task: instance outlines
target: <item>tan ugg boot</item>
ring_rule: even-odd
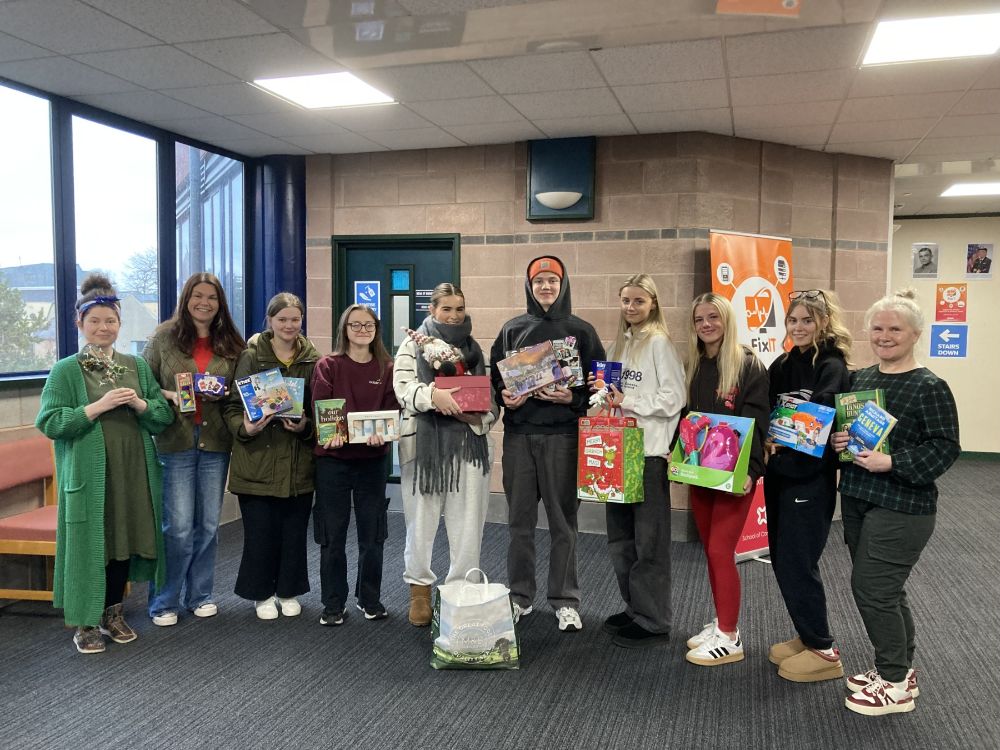
[[[419,627],[429,626],[432,617],[431,600],[431,586],[425,585],[410,584],[410,606],[408,616],[409,622],[413,625]]]

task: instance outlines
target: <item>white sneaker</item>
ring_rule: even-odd
[[[582,629],[582,622],[576,609],[569,607],[562,607],[557,610],[556,615],[558,622],[558,627],[560,631],[569,632],[574,632]]]
[[[717,624],[717,618],[708,623],[707,623],[701,631],[687,640],[686,644],[689,649],[695,649],[706,641],[715,631]]]
[[[257,617],[262,620],[269,620],[278,619],[279,613],[274,596],[267,599],[262,601],[255,602],[255,606]]]
[[[881,677],[873,666],[869,671],[846,678],[845,682],[848,690],[853,693],[860,692]],[[907,689],[911,694],[913,698],[919,697],[919,690],[916,671],[911,668],[907,673],[906,677]]]
[[[218,611],[217,605],[213,602],[207,601],[196,607],[193,611],[194,616],[201,618],[211,617],[217,615]]]
[[[301,606],[296,598],[282,598],[278,597],[277,600],[282,615],[292,617],[300,615],[302,610]]]
[[[530,605],[523,607],[516,602],[512,602],[513,614],[513,621],[516,625],[522,617],[529,615],[533,612],[533,607]]]
[[[716,626],[713,626],[713,632],[702,644],[688,652],[685,657],[688,662],[702,666],[715,666],[744,660],[744,649],[738,629],[735,639],[731,639]]]
[[[865,715],[876,716],[894,713],[904,713],[914,710],[915,705],[912,693],[907,688],[907,679],[896,684],[885,680],[876,673],[874,680],[861,690],[852,694],[845,699],[845,706],[851,711]]]
[[[164,627],[176,625],[178,621],[178,616],[176,612],[170,611],[165,611],[151,617],[153,623],[158,626]]]

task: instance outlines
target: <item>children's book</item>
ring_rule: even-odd
[[[836,413],[834,408],[811,402],[786,394],[779,394],[778,403],[770,416],[768,434],[775,443],[814,457],[821,457],[825,450],[834,421]]]
[[[304,407],[305,379],[285,376],[284,380],[292,400],[292,409],[277,415],[280,418],[295,420],[299,420],[303,417]]]
[[[594,384],[597,390],[601,390],[606,386],[612,385],[620,391],[622,391],[622,381],[623,363],[612,361],[594,360],[591,364],[591,373],[595,378]]]
[[[848,431],[855,418],[867,401],[872,401],[884,409],[885,403],[884,391],[880,389],[873,389],[869,390],[836,394],[834,401],[837,414],[836,418],[835,429],[838,432]],[[839,461],[844,462],[852,462],[854,454],[846,449],[839,454]],[[880,452],[889,453],[889,442],[883,442],[879,449]]]
[[[849,438],[847,450],[855,455],[865,450],[879,451],[897,420],[884,409],[873,401],[867,401],[858,413],[848,430]]]
[[[506,388],[515,396],[527,394],[563,380],[563,371],[554,355],[552,341],[546,341],[520,350],[493,364],[500,373]]]
[[[375,434],[381,435],[385,441],[399,440],[399,412],[394,410],[383,410],[381,411],[359,412],[348,413],[347,418],[348,442],[353,443],[366,443],[369,437]]]
[[[250,421],[257,421],[269,415],[282,413],[293,409],[293,402],[287,385],[279,369],[275,368],[245,377],[236,379],[235,383]]]
[[[180,372],[175,374],[175,385],[178,399],[179,409],[180,413],[189,413],[194,412],[198,409],[195,400],[195,391],[192,373],[188,372]]]
[[[339,434],[346,442],[348,438],[344,399],[322,399],[314,401],[314,412],[317,441],[320,445],[324,445],[335,436]]]

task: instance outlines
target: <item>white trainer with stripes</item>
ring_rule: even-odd
[[[731,639],[715,625],[713,632],[698,646],[690,650],[686,655],[686,661],[701,666],[716,666],[744,660],[744,649],[738,629],[734,639]]]

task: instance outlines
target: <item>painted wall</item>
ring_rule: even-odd
[[[917,292],[917,300],[925,314],[926,330],[918,346],[918,360],[947,381],[955,396],[959,412],[962,448],[966,451],[1000,453],[1000,435],[996,428],[996,419],[1000,409],[997,400],[1000,389],[1000,348],[996,344],[996,328],[1000,315],[1000,263],[994,260],[992,278],[966,277],[967,244],[982,243],[994,244],[994,252],[1000,251],[1000,217],[959,219],[913,219],[898,221],[899,227],[892,239],[890,290],[911,287]],[[929,357],[932,340],[930,327],[935,321],[936,288],[938,284],[966,285],[968,329],[967,357],[963,359]],[[912,244],[931,241],[939,245],[938,279],[914,279],[912,273]]]

